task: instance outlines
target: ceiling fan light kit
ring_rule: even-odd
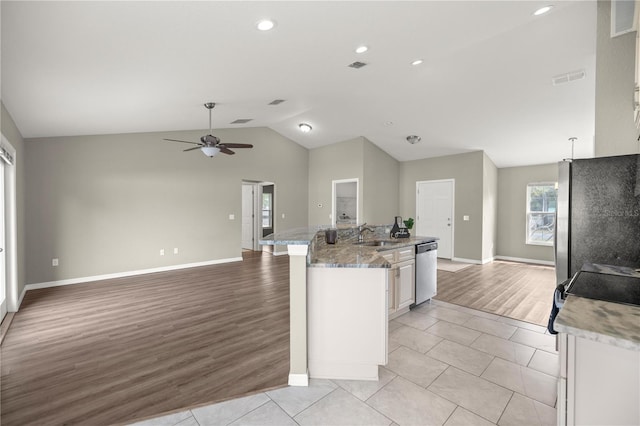
[[[203,153],[209,157],[213,157],[214,156],[220,152],[220,148],[213,146],[203,146],[205,147],[201,147],[200,149]]]
[[[203,105],[209,110],[209,134],[205,135],[200,138],[200,142],[195,142],[172,139],[163,139],[167,141],[192,144],[197,146],[183,150],[184,151],[190,151],[200,149],[207,157],[213,157],[220,152],[230,155],[234,155],[236,153],[228,148],[253,148],[252,144],[225,143],[221,143],[220,139],[212,134],[212,123],[211,112],[216,104],[212,102],[208,102]]]

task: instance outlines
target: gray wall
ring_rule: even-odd
[[[498,197],[498,169],[489,157],[483,152],[483,193],[482,256],[482,262],[485,263],[492,261],[496,253],[498,228],[497,223]]]
[[[363,182],[364,178],[363,167],[363,152],[364,138],[360,137],[354,139],[314,149],[309,151],[308,188],[308,222],[309,226],[318,225],[331,225],[332,199],[332,180],[357,178],[359,182],[359,207],[360,220],[362,223],[363,211]]]
[[[400,163],[399,188],[399,196],[400,212],[403,217],[416,217],[416,182],[443,179],[455,179],[454,250],[454,258],[467,259],[481,261],[483,248],[483,179],[484,153],[479,151],[469,153],[404,162]],[[463,215],[470,215],[470,221],[462,221]]]
[[[399,197],[398,193],[399,177],[399,167],[400,163],[365,138],[363,146],[364,150],[363,166],[364,164],[363,201],[363,208],[364,214],[361,221],[373,224],[393,224],[393,219],[398,213],[398,205]]]
[[[254,143],[252,150],[239,150],[235,156],[221,155],[210,159],[198,151],[182,153],[187,145],[165,142],[162,138],[197,140],[204,131],[194,131],[32,139],[26,141],[27,196],[26,200],[27,240],[27,284],[239,257],[241,253],[241,180],[275,182],[277,213],[275,230],[307,226],[307,182],[308,150],[266,128],[216,130],[216,135],[224,141]],[[60,266],[51,267],[52,258],[59,258]],[[179,254],[173,255],[173,247],[179,248]],[[165,256],[158,255],[161,248],[165,248]],[[235,214],[235,220],[228,219],[230,214]]]
[[[640,153],[640,146],[636,140],[637,134],[633,117],[633,94],[635,83],[635,54],[636,32],[629,33],[614,38],[610,37],[611,1],[598,1],[596,56],[596,96],[595,119],[595,157]]]
[[[17,257],[18,269],[17,273],[18,287],[18,297],[22,292],[26,282],[26,244],[25,221],[25,178],[26,174],[25,159],[25,145],[22,137],[18,129],[9,113],[5,108],[4,104],[0,103],[1,111],[1,118],[0,120],[2,133],[16,150],[15,162],[16,172],[16,209],[17,231]]]
[[[545,261],[554,262],[554,251],[552,247],[525,244],[526,238],[526,192],[527,184],[539,182],[557,182],[558,176],[558,164],[547,164],[534,166],[503,168],[498,170],[498,202],[497,217],[499,230],[498,234],[497,255],[512,258]]]

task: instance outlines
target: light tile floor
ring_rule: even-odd
[[[558,354],[555,350],[555,337],[548,334],[543,327],[434,300],[390,322],[389,331],[389,363],[379,369],[379,381],[323,380],[311,379],[309,387],[287,387],[139,422],[135,426],[281,425],[529,425],[556,425],[556,385],[559,368]]]

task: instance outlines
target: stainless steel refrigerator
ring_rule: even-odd
[[[555,243],[557,283],[563,282],[581,269],[583,264],[590,263],[640,268],[640,154],[565,161],[559,163],[558,190]]]

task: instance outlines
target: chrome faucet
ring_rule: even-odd
[[[363,224],[358,226],[358,242],[364,242],[364,234],[363,236],[364,231],[376,232],[374,230],[374,229],[367,227],[366,228],[366,223]]]

